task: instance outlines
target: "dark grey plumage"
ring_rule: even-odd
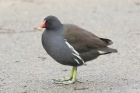
[[[83,65],[84,63],[85,62],[92,60],[103,54],[100,54],[99,51],[103,51],[105,52],[104,54],[112,53],[117,51],[118,50],[114,49],[107,47],[107,46],[112,44],[112,41],[108,39],[100,38],[90,32],[87,31],[75,25],[69,24],[62,24],[56,17],[52,16],[49,16],[44,19],[46,21],[44,29],[45,28],[46,28],[43,33],[42,36],[42,43],[44,48],[49,55],[55,60],[60,63],[64,65],[77,66]],[[84,62],[83,62],[72,53],[76,53],[66,44],[66,41],[78,52],[80,57],[84,60]],[[77,60],[78,62],[75,61]]]
[[[69,24],[62,24],[56,17],[52,16],[49,16],[45,18],[43,23],[39,28],[39,29],[46,28],[43,33],[42,36],[42,43],[44,48],[49,55],[55,60],[60,63],[64,65],[68,65],[73,66],[72,70],[71,71],[70,77],[61,78],[61,79],[54,80],[56,84],[70,84],[75,83],[76,79],[77,70],[77,66],[79,66],[85,64],[85,62],[92,60],[98,57],[98,56],[108,54],[117,52],[117,50],[115,49],[110,48],[107,46],[113,44],[113,42],[111,40],[103,38],[100,38],[92,33],[85,30],[75,25]],[[100,53],[99,51],[103,51],[105,53]]]

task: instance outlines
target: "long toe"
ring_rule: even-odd
[[[67,85],[75,83],[75,81],[69,80],[67,81],[63,81],[61,82],[57,81],[59,82],[55,82],[55,84],[63,85]]]
[[[52,79],[56,82],[59,82],[68,81],[72,79],[71,77],[66,77],[58,79]]]

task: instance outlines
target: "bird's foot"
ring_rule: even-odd
[[[58,81],[54,83],[56,84],[63,85],[67,85],[75,83],[75,81],[73,80],[68,80],[66,81]]]
[[[71,77],[66,77],[58,79],[52,79],[56,82],[59,82],[68,81],[72,79]]]

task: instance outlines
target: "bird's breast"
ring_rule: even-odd
[[[47,53],[54,59],[60,63],[66,61],[64,62],[68,61],[72,61],[73,60],[73,56],[71,51],[67,46],[65,43],[64,38],[61,36],[57,35],[53,33],[48,33],[44,32],[42,35],[42,44]]]

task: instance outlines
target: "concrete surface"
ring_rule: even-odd
[[[140,93],[140,0],[0,0],[0,93]],[[83,66],[78,68],[78,74],[77,79],[83,83],[76,82],[75,84],[63,86],[59,86],[53,83],[52,79],[59,78],[69,75],[71,67],[59,64],[52,59],[45,51],[42,46],[41,42],[41,38],[42,32],[39,32],[36,28],[41,25],[44,18],[49,15],[54,15],[58,17],[63,23],[70,23],[75,24],[94,33],[98,36],[113,39],[114,43],[111,47],[118,49],[119,53],[115,54],[108,55],[102,56],[95,60],[88,62],[88,66]]]

